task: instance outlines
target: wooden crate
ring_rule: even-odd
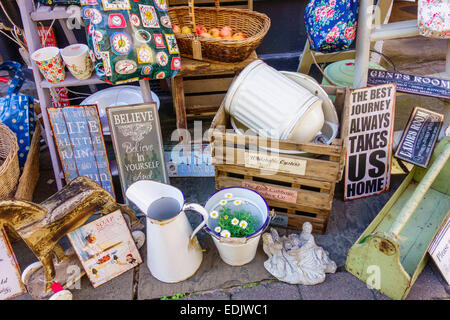
[[[281,225],[289,228],[301,230],[302,224],[307,221],[313,225],[313,233],[325,233],[330,216],[336,183],[341,180],[345,164],[345,145],[340,133],[331,145],[320,145],[312,143],[301,144],[292,142],[269,139],[265,142],[268,148],[278,146],[277,148],[285,150],[295,150],[307,152],[310,156],[279,154],[271,153],[265,149],[258,149],[259,143],[265,141],[256,137],[236,135],[230,128],[229,118],[222,104],[211,125],[210,136],[213,161],[216,172],[216,186],[217,190],[229,187],[247,187],[260,193],[266,200],[270,208],[275,210]],[[325,91],[329,94],[336,96],[335,106],[339,117],[343,120],[347,119],[344,115],[350,94],[348,89],[339,87],[324,86]],[[259,170],[259,163],[251,160],[257,153],[267,160],[284,161],[277,172]],[[341,121],[340,128],[347,128],[347,121]],[[339,130],[347,133],[345,129]]]

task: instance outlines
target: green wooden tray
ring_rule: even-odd
[[[346,270],[382,293],[394,299],[405,299],[414,283],[428,261],[427,250],[433,239],[450,212],[450,136],[441,141],[434,152],[429,169],[425,169],[415,166],[395,193],[373,221],[350,249],[348,255],[346,263]]]

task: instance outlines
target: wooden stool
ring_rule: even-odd
[[[178,129],[187,129],[187,116],[210,116],[215,115],[234,77],[249,64],[253,61],[259,59],[254,51],[247,60],[237,63],[225,63],[200,61],[182,57],[182,67],[179,73],[175,77],[171,79],[172,87],[173,103],[176,115]]]

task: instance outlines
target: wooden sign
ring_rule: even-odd
[[[276,172],[280,172],[299,175],[305,175],[307,161],[305,160],[282,156],[277,153],[274,155],[267,153],[252,151],[245,151],[245,166],[251,168],[264,170]]]
[[[85,106],[53,107],[47,108],[49,117],[63,169],[66,181],[68,182],[79,176],[86,176],[94,180],[106,190],[114,196],[114,191],[109,163],[104,142],[102,130],[96,105],[87,105]]]
[[[94,288],[99,286],[142,263],[142,259],[124,218],[119,210],[116,211],[91,222],[68,234],[68,237],[86,273]]]
[[[347,153],[346,158],[345,190],[344,199],[349,200],[377,194],[389,189],[392,151],[393,129],[396,90],[395,83],[353,90],[348,97],[349,101],[348,122],[346,146]]]
[[[408,122],[394,156],[405,161],[422,167],[427,168],[443,123],[444,117],[443,115],[420,107],[416,107],[411,114]]]
[[[151,180],[168,183],[168,178],[165,165],[160,125],[157,107],[156,103],[144,103],[144,104],[125,106],[111,107],[106,108],[106,112],[108,120],[122,188],[124,194],[130,185],[137,181],[144,180]]]
[[[413,94],[436,97],[450,99],[450,80],[430,77],[428,76],[411,75],[398,72],[393,72],[373,69],[369,69],[368,76],[368,85],[376,85],[390,83],[396,83],[396,91]]]
[[[0,228],[0,300],[4,300],[8,299],[24,294],[26,291],[25,287],[21,280],[21,273],[16,259],[11,247],[4,228]]]
[[[448,218],[437,234],[434,239],[428,250],[429,253],[433,259],[443,276],[447,283],[450,285],[450,218]]]

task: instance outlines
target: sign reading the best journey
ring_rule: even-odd
[[[344,198],[347,200],[378,194],[389,189],[392,151],[391,147],[392,143],[396,88],[394,83],[377,86],[353,90],[350,96],[348,129],[345,184],[345,191]]]
[[[121,184],[124,194],[130,185],[137,181],[144,180],[151,180],[168,183],[168,179],[165,164],[160,125],[156,103],[148,103],[139,105],[110,107],[106,108],[116,160],[119,172]]]
[[[21,281],[21,275],[19,267],[6,235],[4,228],[0,228],[0,300],[3,300],[15,297],[16,296],[24,294],[26,291],[25,287]]]

